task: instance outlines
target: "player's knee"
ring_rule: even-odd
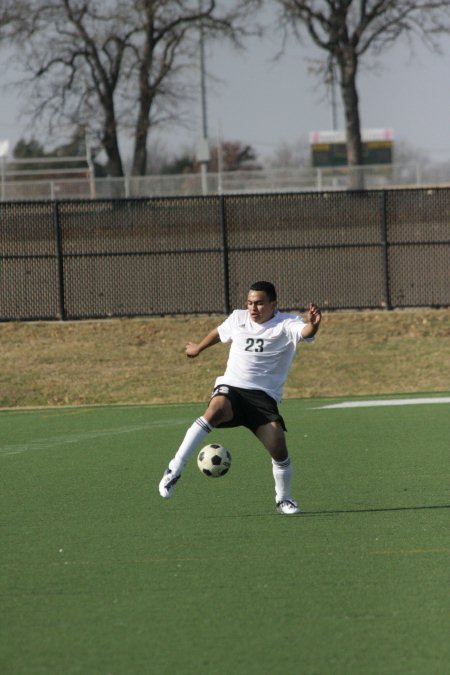
[[[288,451],[285,442],[280,442],[275,439],[271,441],[266,441],[264,444],[272,459],[278,462],[285,461],[288,457]]]
[[[267,440],[265,444],[267,449],[271,456],[274,460],[280,462],[286,460],[288,456],[288,452],[285,440],[283,436],[277,436]]]
[[[269,450],[269,452],[273,460],[277,462],[284,462],[288,457],[288,452],[286,448],[287,447],[283,447],[277,446]]]

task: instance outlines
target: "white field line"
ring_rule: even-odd
[[[98,438],[115,436],[132,433],[154,428],[177,425],[186,424],[193,420],[189,419],[172,419],[157,421],[145,424],[95,430],[67,435],[38,439],[23,443],[0,444],[0,456],[18,454],[31,451],[42,450],[85,442],[86,443]]]
[[[359,408],[368,407],[391,406],[417,405],[450,403],[450,397],[432,397],[428,398],[395,399],[382,400],[350,401],[322,406],[315,408],[316,409],[338,409]]]

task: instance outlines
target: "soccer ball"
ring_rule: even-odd
[[[197,460],[198,466],[201,472],[207,476],[212,477],[219,477],[224,475],[228,472],[231,465],[231,456],[228,450],[219,444],[209,444],[200,451]]]

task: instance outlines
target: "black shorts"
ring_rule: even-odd
[[[244,426],[255,432],[257,428],[272,421],[279,421],[284,431],[286,431],[285,423],[278,410],[277,402],[265,392],[261,390],[245,389],[227,385],[219,385],[214,389],[210,400],[219,395],[224,395],[230,400],[234,415],[232,420],[217,425],[217,428],[227,428],[240,426]]]

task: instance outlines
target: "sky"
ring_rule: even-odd
[[[251,40],[245,53],[237,52],[222,44],[206,44],[207,80],[206,92],[208,135],[212,144],[216,144],[218,138],[250,144],[256,151],[259,160],[269,157],[283,144],[307,143],[311,131],[332,130],[332,109],[323,84],[308,71],[308,59],[317,56],[318,52],[307,39],[300,45],[292,38],[278,60],[273,59],[281,44],[276,37],[267,37],[262,40]],[[388,51],[375,67],[361,69],[357,77],[362,128],[393,128],[394,141],[405,142],[424,152],[436,163],[450,160],[450,36],[443,42],[444,54],[434,55],[417,42],[412,54],[407,46],[397,45]],[[20,117],[20,101],[16,95],[1,88],[15,76],[10,69],[0,69],[0,141],[8,139],[11,149],[20,138],[31,139],[33,132]],[[176,154],[180,149],[194,149],[201,127],[201,107],[199,102],[192,104],[190,129],[174,126],[165,134],[160,134],[162,146],[170,153]],[[345,128],[339,90],[337,96],[337,128]],[[123,139],[122,147],[127,153],[128,143]]]

